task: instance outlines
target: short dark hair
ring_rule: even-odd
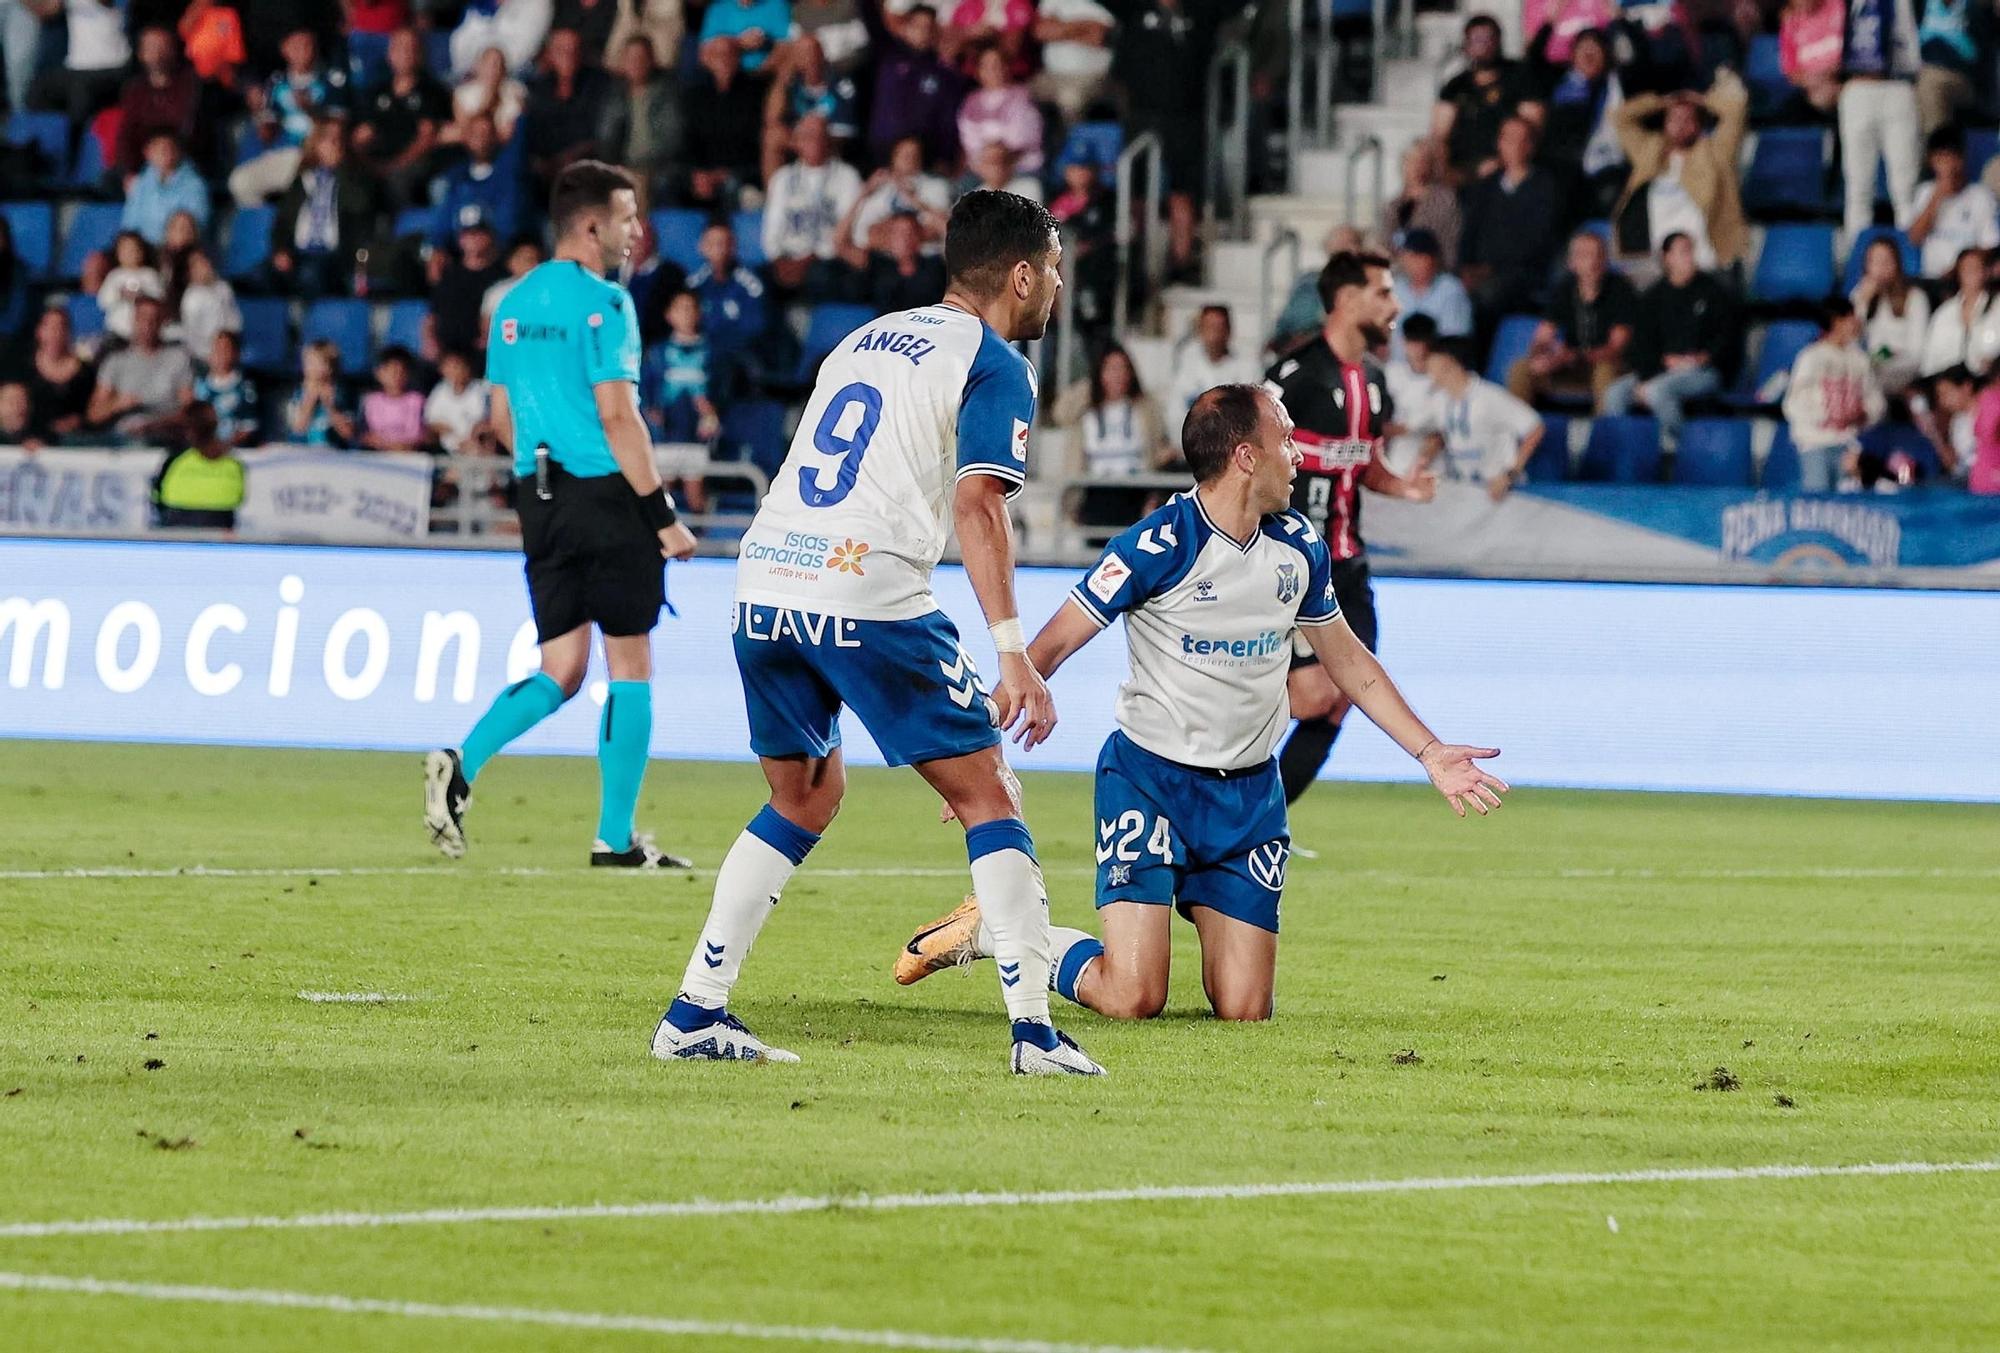
[[[1202,318],[1212,313],[1220,314],[1226,320],[1234,321],[1229,306],[1221,303],[1205,303],[1200,310],[1197,318]]]
[[[1329,313],[1333,310],[1338,293],[1345,289],[1367,286],[1371,270],[1391,268],[1390,261],[1383,255],[1368,251],[1342,251],[1331,256],[1319,275],[1318,291],[1323,306]]]
[[[928,15],[934,22],[939,20],[938,10],[930,4],[919,4],[912,7],[905,13],[904,18],[906,22],[915,18],[921,14]]]
[[[635,179],[624,169],[600,161],[587,159],[574,162],[557,174],[551,193],[550,216],[555,235],[560,239],[570,228],[580,213],[606,208],[617,191],[639,191]]]
[[[1182,431],[1182,446],[1187,463],[1196,483],[1206,483],[1225,471],[1235,446],[1257,440],[1269,397],[1261,386],[1246,383],[1217,386],[1197,397],[1185,418]]]
[[[224,328],[218,330],[214,336],[215,339],[227,339],[235,351],[240,355],[243,344],[242,336],[238,330]]]
[[[1039,260],[1047,254],[1058,226],[1044,205],[1005,190],[980,189],[964,194],[953,208],[946,228],[945,259],[949,283],[982,296],[998,291],[1007,273],[1019,262]]]
[[[1936,129],[1928,136],[1925,149],[1927,156],[1943,152],[1965,158],[1967,154],[1966,138],[1962,129],[1955,124],[1947,124]]]
[[[1491,29],[1497,36],[1502,34],[1501,26],[1495,17],[1489,14],[1480,13],[1472,16],[1464,24],[1462,30],[1463,35],[1468,36],[1476,30],[1483,27]]]
[[[1662,241],[1659,254],[1663,257],[1674,248],[1677,242],[1693,243],[1691,235],[1682,231],[1675,231],[1668,234]]]
[[[1429,345],[1437,343],[1439,332],[1436,321],[1432,316],[1420,312],[1411,315],[1408,319],[1401,321],[1400,326],[1405,342],[1415,342]]]
[[[414,357],[409,349],[400,345],[389,345],[376,354],[375,365],[379,367],[394,362],[399,362],[407,368],[414,366]]]
[[[1856,311],[1850,299],[1844,296],[1834,295],[1828,297],[1820,307],[1821,328],[1830,330],[1835,323],[1855,315]]]
[[[1442,355],[1469,371],[1474,370],[1474,359],[1473,346],[1469,339],[1462,337],[1444,337],[1437,340],[1431,347],[1432,355]]]

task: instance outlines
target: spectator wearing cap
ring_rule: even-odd
[[[675,82],[658,68],[651,42],[644,34],[634,34],[620,48],[615,72],[619,81],[604,100],[596,139],[601,153],[610,162],[627,167],[639,175],[655,201],[677,201],[686,189],[680,169],[687,132],[686,117]]]
[[[306,144],[318,122],[346,116],[349,89],[346,72],[338,66],[326,66],[320,62],[318,40],[310,28],[299,27],[287,34],[281,47],[284,64],[263,86],[253,86],[247,95],[258,134],[268,149],[237,166],[229,176],[229,191],[238,206],[254,206],[283,191],[297,179]]]
[[[1822,313],[1822,337],[1801,351],[1792,369],[1783,409],[1800,464],[1802,490],[1822,494],[1835,488],[1836,472],[1843,491],[1859,487],[1860,435],[1884,417],[1888,406],[1867,354],[1861,350],[1862,323],[1847,298],[1829,299]]]
[[[480,313],[487,290],[507,276],[493,228],[483,221],[475,221],[458,232],[458,248],[455,256],[434,255],[432,267],[435,275],[430,297],[435,339],[438,350],[476,351],[483,346],[485,335]]]
[[[175,213],[186,211],[199,226],[205,227],[211,213],[208,188],[194,168],[183,160],[180,141],[174,133],[162,130],[154,133],[145,143],[145,167],[128,181],[120,229],[136,232],[156,247],[163,242],[168,221]]]
[[[1942,278],[1954,267],[1959,256],[1967,249],[1991,250],[2000,246],[2000,203],[1983,184],[1968,181],[1963,135],[1955,128],[1944,128],[1931,135],[1926,151],[1931,178],[1916,190],[1906,234],[1920,250],[1920,269],[1926,278]]]
[[[227,441],[218,435],[216,411],[204,402],[191,402],[178,418],[171,420],[173,431],[185,433],[186,445],[180,451],[167,454],[151,486],[157,524],[164,529],[233,529],[245,496],[245,472]]]
[[[1528,120],[1515,116],[1502,125],[1497,144],[1498,166],[1467,190],[1459,273],[1485,321],[1531,306],[1541,290],[1560,237],[1561,203],[1558,189],[1549,173],[1534,164],[1535,132]]]
[[[1459,279],[1442,267],[1440,243],[1432,232],[1420,228],[1405,232],[1391,278],[1401,318],[1423,313],[1434,318],[1440,337],[1453,338],[1470,335],[1474,329],[1472,300]]]
[[[927,5],[916,5],[902,18],[897,39],[889,44],[878,67],[868,137],[871,154],[884,161],[897,141],[909,135],[922,140],[927,163],[948,165],[956,162],[960,147],[956,116],[965,86],[956,71],[937,57],[938,21],[936,11]]]
[[[734,42],[718,38],[703,42],[698,50],[701,72],[688,92],[687,106],[700,112],[690,120],[686,148],[690,179],[689,196],[696,202],[727,206],[739,186],[756,181],[760,166],[763,89],[742,70],[740,51]]]
[[[1920,122],[1915,83],[1920,69],[1919,32],[1912,0],[1850,0],[1843,64],[1844,81],[1836,105],[1845,187],[1844,225],[1851,238],[1874,222],[1878,164],[1886,170],[1891,202],[1898,220],[1904,220],[1917,185],[1921,142]]]
[[[1055,104],[1068,123],[1081,120],[1103,93],[1115,57],[1111,44],[1116,21],[1112,12],[1096,0],[1042,0],[1036,8],[1032,36],[1040,44],[1041,70],[1030,85],[1035,97]]]
[[[1508,388],[1516,397],[1532,404],[1552,394],[1589,396],[1593,408],[1600,406],[1609,387],[1624,374],[1638,311],[1638,298],[1626,278],[1609,270],[1607,245],[1594,231],[1584,230],[1570,238],[1567,269],[1551,296],[1528,352],[1508,372]]]
[[[135,302],[131,343],[104,359],[97,373],[97,383],[89,402],[86,419],[92,426],[109,428],[127,444],[142,443],[160,435],[190,398],[195,375],[192,362],[182,346],[164,343],[165,308],[158,297],[142,296]]]
[[[191,138],[195,125],[199,88],[195,75],[180,62],[174,35],[165,27],[148,27],[140,33],[137,48],[138,70],[124,85],[119,98],[120,121],[114,154],[116,172],[128,179],[139,173],[153,136],[163,134],[183,143]]]
[[[857,0],[799,0],[791,6],[792,25],[790,39],[793,44],[810,37],[820,45],[829,71],[837,78],[859,78],[867,68],[871,45],[869,29]]]
[[[553,22],[552,0],[468,0],[458,26],[452,31],[449,48],[453,77],[464,78],[488,47],[501,49],[508,71],[526,71],[542,47]]]
[[[687,289],[695,295],[702,311],[702,326],[719,357],[733,359],[753,346],[765,334],[769,321],[765,285],[755,272],[738,262],[734,230],[725,222],[713,222],[703,230],[697,245],[704,262],[688,275]]]
[[[1425,370],[1437,389],[1437,405],[1442,427],[1432,435],[1419,466],[1426,469],[1441,456],[1444,462],[1444,478],[1481,485],[1496,503],[1524,479],[1526,466],[1546,433],[1541,419],[1526,402],[1470,370],[1470,352],[1464,340],[1443,338],[1430,349]]]
[[[2000,310],[1988,281],[1989,251],[1975,248],[1962,251],[1951,274],[1953,290],[1939,300],[1933,310],[1920,364],[1921,374],[1928,376],[1961,364],[1980,377],[1988,374],[2000,352]]]
[[[831,141],[824,119],[816,115],[803,118],[793,131],[794,159],[770,179],[763,221],[763,243],[774,280],[784,292],[803,292],[812,300],[834,299],[844,290],[838,247],[839,227],[861,195],[861,179],[854,167],[833,158]]]
[[[1737,161],[1747,123],[1748,93],[1740,78],[1724,68],[1706,94],[1640,95],[1628,100],[1617,113],[1618,133],[1633,169],[1614,214],[1623,222],[1630,211],[1645,230],[1621,227],[1621,238],[1644,243],[1636,252],[1659,252],[1670,235],[1686,235],[1693,244],[1699,268],[1731,267],[1743,260],[1750,240],[1740,195]]]
[[[1532,76],[1523,66],[1503,56],[1501,26],[1490,15],[1476,14],[1465,22],[1462,38],[1462,69],[1442,87],[1432,111],[1430,131],[1432,139],[1444,149],[1451,170],[1463,181],[1471,182],[1495,168],[1501,130],[1508,120],[1525,111],[1536,114]]]
[[[421,40],[413,28],[399,28],[390,36],[387,48],[388,73],[379,85],[363,95],[353,139],[358,160],[382,182],[391,202],[401,208],[428,202],[427,190],[433,174],[433,157],[444,129],[451,121],[451,93],[426,70]]]
[[[479,114],[466,123],[464,145],[468,158],[446,172],[433,190],[436,202],[428,239],[435,250],[447,247],[465,226],[478,222],[511,239],[524,222],[525,206],[521,187],[516,177],[499,171],[499,140],[491,115]]]
[[[1730,293],[1713,277],[1698,268],[1692,239],[1678,232],[1667,239],[1662,256],[1662,278],[1641,297],[1630,351],[1633,370],[1608,386],[1601,401],[1606,415],[1628,415],[1637,405],[1649,408],[1658,419],[1663,448],[1676,447],[1689,402],[1715,395],[1722,387],[1722,370],[1734,353],[1737,330],[1736,308]]]
[[[881,247],[880,229],[894,214],[909,214],[917,219],[926,252],[936,252],[941,248],[953,197],[951,185],[943,179],[925,172],[922,141],[914,136],[896,142],[887,165],[875,171],[865,183],[853,217],[852,244],[865,249]]]
[[[805,35],[787,45],[786,54],[775,73],[764,107],[763,171],[767,181],[783,164],[793,129],[802,117],[817,115],[825,119],[835,146],[842,151],[859,136],[858,108],[859,96],[854,80],[832,74],[817,39]]]
[[[705,11],[699,37],[704,45],[717,39],[729,41],[739,51],[743,71],[754,75],[762,71],[777,43],[789,38],[792,22],[788,0],[712,0]]]
[[[272,240],[271,268],[276,275],[287,280],[295,293],[310,301],[343,289],[352,284],[357,253],[373,240],[380,203],[374,180],[349,158],[343,124],[331,121],[320,124],[308,143],[300,171],[279,202]]]
[[[1176,436],[1195,400],[1214,387],[1229,384],[1260,384],[1264,365],[1256,352],[1241,349],[1234,343],[1232,317],[1227,305],[1206,304],[1196,316],[1191,332],[1174,348],[1171,380],[1163,416],[1169,435]]]

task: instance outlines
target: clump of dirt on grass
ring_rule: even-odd
[[[1413,1049],[1406,1048],[1398,1051],[1391,1056],[1393,1064],[1401,1066],[1421,1065],[1422,1059]]]
[[[1697,1091],[1731,1092],[1741,1089],[1742,1081],[1725,1066],[1717,1066],[1692,1087]]]

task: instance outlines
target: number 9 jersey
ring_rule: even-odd
[[[949,536],[953,485],[970,474],[1002,479],[1011,498],[1025,482],[1036,391],[1032,365],[977,317],[956,308],[939,305],[881,316],[848,334],[826,358],[785,460],[741,545],[736,600],[860,620],[907,620],[937,610],[929,582]]]

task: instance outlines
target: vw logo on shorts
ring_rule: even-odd
[[[1248,865],[1251,875],[1260,885],[1273,892],[1280,892],[1283,887],[1286,868],[1291,850],[1289,843],[1283,840],[1276,840],[1252,850],[1248,857]]]

